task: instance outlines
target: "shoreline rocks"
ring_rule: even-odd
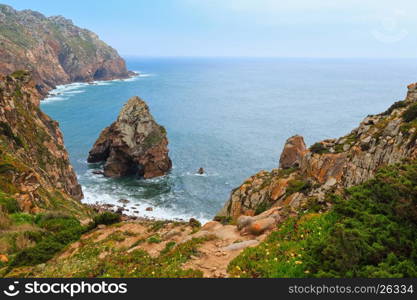
[[[165,128],[157,124],[150,113],[147,104],[140,97],[134,96],[124,106],[115,122],[103,130],[89,153],[88,162],[92,163],[105,162],[104,167],[104,176],[116,178],[128,176],[133,176],[142,177],[146,179],[166,175],[168,171],[172,168],[172,162],[168,155],[168,140],[166,134]]]

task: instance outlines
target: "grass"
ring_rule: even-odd
[[[206,238],[193,239],[185,243],[178,245],[174,243],[167,243],[166,247],[161,251],[159,256],[155,257],[150,256],[145,250],[138,249],[128,253],[123,249],[117,249],[114,245],[115,241],[107,239],[97,243],[91,240],[85,240],[83,246],[75,253],[69,257],[52,261],[45,266],[35,268],[28,276],[41,277],[72,277],[127,278],[188,278],[203,277],[202,272],[197,270],[185,270],[181,266],[194,255],[198,255],[198,247],[208,239]],[[98,257],[103,253],[108,253],[102,260]]]

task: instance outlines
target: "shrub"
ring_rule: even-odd
[[[417,118],[417,104],[413,104],[403,113],[402,117],[405,122],[410,122]]]
[[[398,101],[396,102],[389,107],[388,110],[387,110],[380,115],[384,115],[383,116],[389,115],[396,109],[406,107],[407,105],[405,101]]]
[[[10,214],[12,213],[16,213],[20,211],[20,208],[17,201],[13,198],[8,197],[2,194],[0,194],[0,207],[4,207],[3,208],[6,212]]]
[[[159,235],[154,235],[150,237],[147,240],[148,243],[161,243],[162,241]]]
[[[25,224],[33,224],[35,221],[35,216],[30,214],[22,213],[14,213],[9,215],[14,224],[18,225]]]
[[[330,152],[329,151],[322,143],[317,143],[313,144],[310,148],[310,151],[313,153],[321,154],[326,153]]]
[[[288,186],[286,190],[287,195],[290,195],[299,192],[304,192],[308,191],[311,187],[311,183],[309,181],[303,180],[291,180],[290,182],[289,180]]]
[[[70,228],[75,228],[80,227],[80,223],[76,218],[72,217],[60,217],[56,218],[46,218],[48,219],[41,218],[37,223],[38,226],[49,231],[56,232],[60,232],[66,230]]]
[[[86,230],[85,229],[76,218],[65,215],[52,213],[42,215],[38,215],[35,219],[36,224],[45,230],[44,232],[28,232],[25,235],[26,239],[37,242],[35,246],[21,250],[16,255],[10,265],[10,268],[14,267],[36,265],[45,262],[53,257],[58,252],[62,250],[67,245],[79,239]]]
[[[265,202],[261,202],[256,208],[255,211],[255,215],[261,214],[263,212],[271,208],[272,207],[272,203],[268,201],[263,201]]]
[[[94,223],[96,226],[102,224],[106,225],[110,225],[115,223],[120,222],[121,218],[120,215],[110,212],[105,212],[101,214],[94,217]]]

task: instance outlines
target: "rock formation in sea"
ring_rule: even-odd
[[[172,168],[172,162],[168,155],[168,141],[165,128],[157,124],[152,116],[146,103],[138,97],[132,97],[123,107],[116,121],[108,127],[103,130],[89,153],[88,162],[93,163],[104,162],[104,175],[108,177],[138,176],[146,179],[164,175]]]
[[[60,16],[46,17],[38,12],[27,10],[18,11],[9,6],[0,4],[0,74],[6,75],[18,70],[28,70],[32,72],[38,91],[44,96],[57,85],[75,82],[87,82],[95,80],[108,80],[128,77],[133,74],[126,69],[125,61],[118,55],[117,51],[101,41],[97,35],[89,30],[80,28],[74,25],[72,21]]]
[[[8,195],[16,199],[21,211],[31,213],[39,212],[45,209],[63,209],[77,211],[83,210],[79,201],[83,196],[81,187],[78,183],[76,175],[70,163],[63,141],[63,137],[57,123],[39,109],[40,96],[29,73],[22,71],[18,71],[9,76],[0,76],[0,190],[3,195]]]
[[[394,103],[386,112],[376,115],[370,115],[361,122],[360,126],[347,135],[337,139],[330,139],[319,142],[306,149],[302,137],[296,136],[289,139],[286,143],[280,159],[280,168],[269,171],[262,171],[246,180],[242,185],[233,190],[229,200],[218,214],[218,217],[231,217],[235,219],[242,215],[259,213],[272,207],[287,206],[298,208],[310,201],[324,202],[327,193],[333,191],[340,191],[344,188],[359,184],[373,177],[376,171],[382,166],[401,162],[405,159],[415,159],[417,155],[417,84],[408,85],[408,93],[405,100]]]

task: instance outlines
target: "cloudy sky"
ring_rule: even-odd
[[[226,56],[305,57],[398,57],[417,58],[417,0],[295,0],[289,1],[271,0],[77,0],[66,1],[46,0],[39,1],[27,0],[0,0],[1,3],[12,5],[16,9],[30,9],[39,11],[47,15],[62,15],[73,20],[75,24],[98,33],[100,37],[125,55],[152,56]]]

